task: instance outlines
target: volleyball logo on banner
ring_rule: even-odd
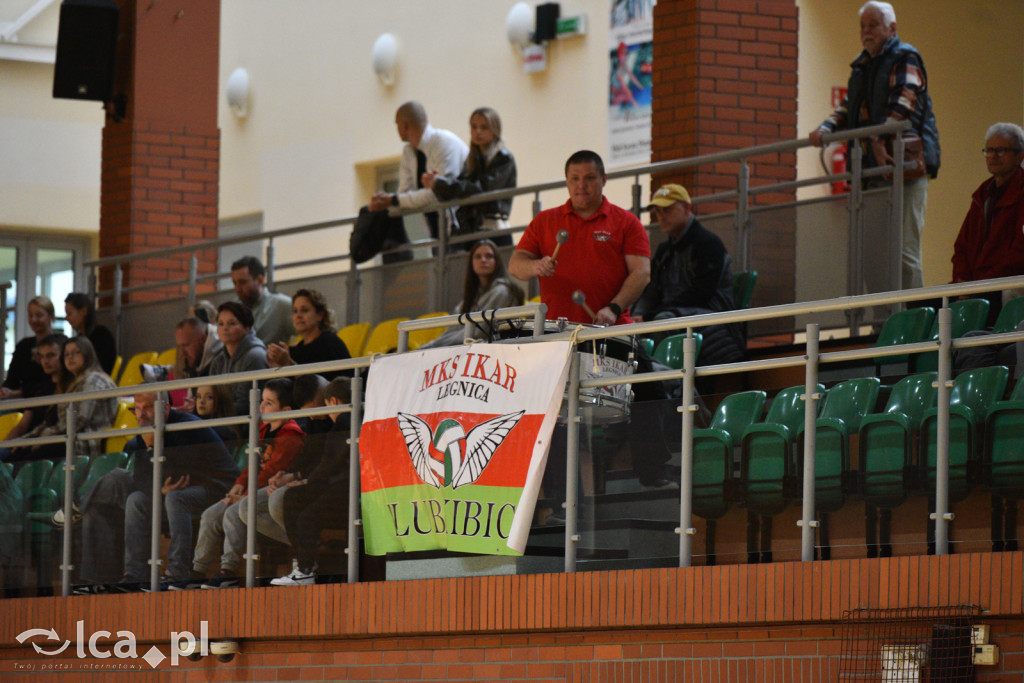
[[[568,372],[569,341],[520,344],[486,344],[421,351],[377,359],[369,370],[364,420],[360,435],[362,515],[368,554],[436,549],[489,554],[521,554],[524,549]]]

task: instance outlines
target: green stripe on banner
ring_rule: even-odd
[[[367,554],[381,555],[391,552],[403,552],[441,549],[457,552],[510,555],[520,554],[508,547],[506,541],[523,488],[509,487],[471,486],[460,487],[455,495],[450,488],[436,489],[428,485],[413,485],[379,490],[362,494],[362,517]]]

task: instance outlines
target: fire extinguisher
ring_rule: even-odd
[[[822,153],[824,158],[827,162],[823,160],[823,164],[830,175],[845,174],[847,170],[846,145],[843,143],[833,143],[824,149]],[[849,182],[845,180],[836,180],[831,185],[831,193],[834,195],[840,195],[849,192],[850,188]]]

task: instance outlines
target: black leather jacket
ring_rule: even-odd
[[[482,159],[478,159],[476,170],[472,175],[465,164],[457,178],[438,176],[435,180],[434,193],[442,202],[466,197],[485,192],[516,187],[517,175],[514,157],[507,149],[502,148],[494,156],[489,163],[485,164]],[[462,214],[474,215],[474,229],[486,218],[508,218],[511,209],[512,199],[501,200],[466,206],[460,212],[460,223]]]

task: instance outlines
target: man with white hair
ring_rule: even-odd
[[[952,282],[964,282],[1024,274],[1024,169],[1020,166],[1024,158],[1024,130],[1012,123],[996,123],[989,128],[986,134],[983,152],[990,177],[981,184],[973,194],[971,204],[954,245]],[[994,320],[1002,303],[1001,292],[994,292],[989,297],[991,301],[990,319]]]
[[[928,179],[936,177],[940,163],[940,146],[923,60],[916,48],[899,40],[894,9],[891,4],[872,0],[860,8],[860,38],[864,50],[852,63],[847,95],[839,106],[809,137],[812,144],[821,147],[826,133],[899,121],[910,120],[914,126],[903,135],[907,149],[906,160],[922,155],[918,170],[904,173],[903,218],[902,288],[923,286],[920,243],[926,207]],[[864,142],[864,168],[892,164],[892,140],[876,137]],[[874,183],[889,182],[881,179],[872,179]]]

